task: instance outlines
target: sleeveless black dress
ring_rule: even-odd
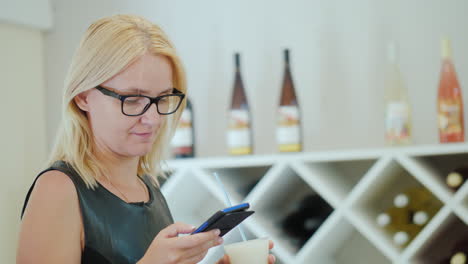
[[[150,197],[148,202],[127,203],[109,191],[100,184],[94,190],[87,188],[84,182],[74,169],[67,163],[63,161],[57,161],[49,168],[43,171],[37,176],[26,197],[21,216],[22,218],[31,193],[38,178],[44,173],[51,170],[58,170],[67,175],[73,182],[77,191],[83,221],[85,238],[85,247],[82,253],[81,264],[133,264],[140,260],[155,237],[160,231],[174,222],[166,201],[159,188],[155,186],[147,176],[142,178],[148,190]]]

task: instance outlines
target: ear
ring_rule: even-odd
[[[88,100],[89,90],[87,91],[85,91],[75,96],[73,100],[74,100],[75,104],[83,111],[87,112],[89,111],[89,107]]]

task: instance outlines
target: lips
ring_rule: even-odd
[[[151,137],[153,134],[152,132],[146,132],[144,133],[132,133],[135,135],[139,137],[144,138],[146,139]]]

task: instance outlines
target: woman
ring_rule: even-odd
[[[88,28],[73,59],[65,84],[63,121],[47,169],[40,173],[27,195],[23,211],[17,258],[17,263],[144,263],[196,263],[202,260],[210,248],[223,243],[218,230],[187,236],[177,236],[193,232],[195,227],[182,223],[174,223],[166,202],[161,193],[155,176],[161,174],[160,159],[168,143],[185,105],[184,96],[186,85],[181,63],[166,35],[159,27],[140,17],[125,15],[117,15],[98,20]],[[218,263],[229,263],[228,257],[224,256]],[[269,262],[274,263],[274,257],[270,256]]]

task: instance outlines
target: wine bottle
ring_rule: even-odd
[[[455,191],[459,189],[468,178],[468,167],[460,167],[455,169],[448,174],[446,178],[446,182],[449,187],[453,190]]]
[[[252,137],[251,126],[252,128],[251,116],[247,99],[241,75],[240,62],[240,54],[235,52],[235,78],[231,106],[229,114],[229,127],[227,137],[228,148],[231,155],[244,155],[252,153]]]
[[[414,213],[412,217],[412,223],[416,224],[417,225],[422,226],[426,224],[429,221],[432,216],[433,215],[429,212],[423,211],[422,210]]]
[[[448,39],[442,39],[442,68],[438,92],[438,119],[439,139],[441,143],[456,142],[464,142],[464,131],[463,108],[462,93],[456,74],[452,59],[452,53],[450,43]]]
[[[394,205],[399,208],[406,208],[410,213],[410,221],[411,223],[421,227],[425,226],[436,213],[437,213],[441,206],[441,204],[426,188],[422,187],[412,187],[397,195],[394,200]]]
[[[410,211],[405,208],[391,207],[384,212],[378,215],[376,219],[377,225],[381,227],[390,232],[394,232],[402,229],[407,225],[411,223],[410,215]]]
[[[290,68],[290,54],[288,48],[284,52],[285,67],[284,70],[284,76],[278,112],[277,135],[277,141],[280,152],[298,152],[302,150],[302,134],[300,120],[300,111]]]
[[[467,263],[468,249],[468,239],[464,238],[456,242],[452,249],[451,260],[450,264],[463,264]]]
[[[420,232],[421,228],[413,224],[409,224],[405,226],[400,230],[398,231],[393,235],[393,243],[400,247],[404,247],[408,245],[417,235]]]
[[[464,252],[459,251],[454,254],[453,255],[450,259],[450,264],[466,264],[467,262],[467,255],[466,251]]]
[[[396,43],[390,43],[388,49],[388,53],[389,67],[387,75],[385,94],[385,103],[386,107],[385,120],[385,137],[387,145],[402,145],[409,144],[411,140],[411,115],[410,106],[407,89],[403,81],[398,63],[398,52]]]
[[[407,208],[410,210],[417,211],[426,208],[435,204],[437,200],[433,196],[426,188],[422,187],[412,187],[407,189],[403,192],[396,195],[394,199],[394,205],[399,208]]]
[[[186,107],[182,113],[179,123],[171,143],[175,157],[176,158],[183,158],[194,157],[195,149],[195,137],[193,121],[193,112],[192,105],[191,101],[187,98],[187,103]]]

